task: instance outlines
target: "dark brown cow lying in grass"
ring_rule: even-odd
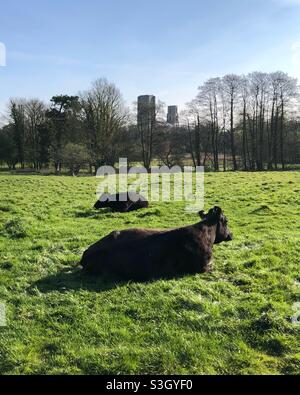
[[[84,253],[81,264],[85,272],[95,275],[107,275],[128,280],[145,281],[160,278],[173,278],[188,274],[204,273],[211,270],[212,251],[213,245],[232,240],[232,235],[227,226],[227,220],[220,208],[216,207],[207,214],[200,212],[201,222],[191,226],[169,230],[158,230],[136,229],[114,232],[92,246]]]
[[[149,204],[147,200],[142,196],[135,193],[131,192],[129,193],[120,193],[115,195],[103,194],[93,207],[96,209],[110,208],[114,212],[118,212],[122,213],[134,211],[141,209],[148,208]]]

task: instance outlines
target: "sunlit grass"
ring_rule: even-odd
[[[147,284],[114,284],[84,277],[77,266],[82,253],[88,246],[113,230],[131,227],[149,227],[170,228],[199,221],[195,215],[185,213],[183,203],[154,203],[148,210],[127,214],[98,213],[93,210],[97,180],[93,178],[46,177],[0,175],[0,301],[7,303],[8,326],[0,329],[0,373],[5,374],[116,374],[149,373],[157,374],[300,374],[300,328],[291,321],[294,303],[300,302],[300,224],[299,217],[300,173],[206,174],[206,209],[218,204],[224,209],[235,237],[234,242],[214,247],[214,273],[167,281],[159,281]]]

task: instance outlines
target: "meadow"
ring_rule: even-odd
[[[109,282],[84,276],[78,266],[83,251],[91,244],[112,231],[131,227],[168,228],[196,223],[199,219],[196,215],[185,212],[183,203],[155,203],[148,210],[126,214],[93,211],[97,180],[93,178],[0,175],[0,301],[6,304],[7,326],[0,328],[0,374],[257,374],[300,374],[300,326],[292,322],[295,304],[300,301],[300,172],[250,173],[206,174],[205,209],[220,205],[229,219],[229,226],[234,235],[234,242],[214,247],[214,269],[213,273],[166,281],[157,281],[145,284]]]

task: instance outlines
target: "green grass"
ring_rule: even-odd
[[[294,303],[300,302],[300,224],[299,217],[300,173],[291,173],[206,174],[206,209],[218,204],[224,209],[235,237],[234,242],[214,247],[214,272],[170,281],[158,281],[147,284],[130,283],[115,284],[84,277],[77,266],[82,253],[88,246],[113,230],[131,227],[156,227],[169,228],[197,222],[197,216],[185,213],[182,203],[155,204],[149,210],[122,215],[108,213],[100,214],[91,209],[95,200],[96,178],[82,178],[0,175],[0,300],[7,305],[7,328],[0,328],[0,374],[271,374],[300,374],[300,327],[291,322]]]

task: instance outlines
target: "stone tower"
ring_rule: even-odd
[[[167,122],[172,125],[174,126],[178,126],[179,123],[178,108],[177,106],[169,106],[168,109]]]

